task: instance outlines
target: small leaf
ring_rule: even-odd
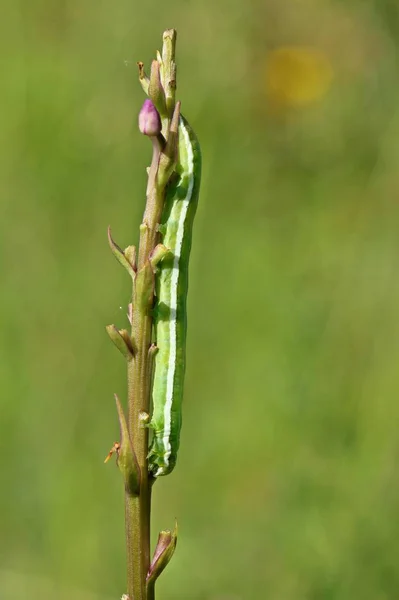
[[[145,93],[148,95],[148,90],[150,82],[150,81],[144,70],[144,63],[140,61],[140,62],[137,63],[139,71],[139,81]]]
[[[141,479],[140,469],[133,448],[130,437],[126,420],[122,406],[117,395],[115,393],[115,399],[118,413],[120,428],[121,439],[120,443],[120,447],[117,454],[117,465],[122,474],[125,484],[125,488],[128,493],[135,496],[139,496],[140,486],[140,477]]]
[[[125,254],[125,253],[114,241],[111,234],[111,229],[112,228],[108,227],[108,239],[111,250],[115,257],[122,266],[126,269],[134,280],[135,274],[135,268],[136,270],[135,264],[131,262]],[[129,250],[130,257],[133,251]],[[129,246],[128,248],[133,248]]]
[[[177,102],[173,113],[167,141],[165,147],[164,147],[160,156],[158,172],[157,184],[162,187],[168,182],[175,168],[178,156],[178,130],[180,115],[180,102]]]
[[[134,302],[134,306],[138,308],[141,314],[148,315],[152,307],[155,283],[155,277],[151,263],[148,261],[136,275],[134,294],[135,292]]]
[[[123,329],[120,330],[113,324],[106,326],[106,330],[110,338],[118,349],[123,355],[123,356],[129,360],[133,358],[135,353],[132,341],[127,330]]]
[[[171,29],[164,31],[163,36],[162,61],[163,62],[162,79],[162,83],[165,90],[167,108],[169,115],[172,115],[174,109],[175,103],[176,73],[175,53],[176,37],[176,30]]]
[[[135,273],[137,269],[136,264],[136,247],[133,245],[128,245],[123,252],[126,258],[132,267]]]
[[[152,267],[154,272],[156,272],[158,264],[166,257],[169,255],[172,256],[172,251],[162,244],[158,244],[152,251],[149,258]]]
[[[157,354],[159,350],[158,346],[154,343],[152,343],[148,351],[148,376],[152,386],[154,371],[154,365],[156,354]]]
[[[152,561],[146,578],[147,588],[153,589],[156,581],[171,560],[175,550],[177,542],[177,521],[173,532],[169,530],[161,531],[159,534],[157,545],[155,549]]]
[[[153,60],[151,65],[150,82],[148,92],[150,98],[155,106],[161,117],[167,117],[166,102],[165,94],[164,90],[162,86],[160,74],[160,64],[157,60]]]

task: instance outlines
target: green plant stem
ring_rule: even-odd
[[[148,475],[148,441],[149,429],[143,425],[139,415],[143,412],[149,413],[150,403],[150,385],[151,375],[149,350],[151,345],[152,325],[151,310],[143,311],[136,300],[133,304],[132,319],[132,336],[135,346],[135,358],[128,363],[128,424],[134,450],[141,473],[139,496],[134,496],[125,491],[125,516],[127,556],[128,595],[131,600],[152,600],[146,596],[146,577],[150,564],[150,522],[151,500],[151,481]],[[151,252],[156,246],[158,234],[157,227],[160,221],[164,199],[164,190],[160,190],[156,184],[156,176],[161,148],[158,140],[153,139],[153,157],[147,187],[147,201],[143,221],[140,230],[140,240],[138,258],[138,272],[147,266]]]
[[[147,183],[145,212],[141,226],[136,272],[134,278],[131,319],[132,323],[132,331],[133,357],[128,358],[128,428],[133,450],[139,469],[139,493],[125,486],[125,522],[127,557],[127,590],[129,600],[155,600],[154,583],[147,587],[146,580],[151,561],[150,542],[151,491],[153,480],[149,475],[148,464],[149,429],[143,422],[142,416],[150,414],[151,374],[153,354],[151,347],[152,337],[152,309],[154,297],[154,287],[151,283],[152,267],[150,263],[151,255],[157,244],[159,235],[158,228],[161,219],[167,182],[174,167],[176,159],[179,105],[176,112],[173,132],[169,130],[175,106],[176,69],[175,62],[175,50],[176,32],[172,30],[164,31],[162,61],[164,73],[160,82],[160,66],[156,62],[152,67],[152,90],[156,97],[166,93],[163,121],[165,126],[164,135],[150,136],[153,146],[153,155]],[[149,81],[143,70],[140,78],[145,91],[148,91]],[[165,138],[169,138],[170,132],[171,144],[165,145]]]

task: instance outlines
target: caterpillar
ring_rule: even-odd
[[[169,474],[175,466],[179,445],[182,420],[181,411],[185,370],[186,334],[187,325],[186,302],[188,287],[188,270],[192,236],[192,228],[198,202],[201,172],[201,155],[199,143],[193,131],[185,118],[180,115],[179,126],[179,154],[176,169],[167,187],[161,223],[159,228],[163,244],[169,251],[168,255],[161,261],[155,284],[156,296],[154,315],[154,331],[156,344],[158,348],[155,360],[152,394],[153,410],[150,424],[153,434],[149,455],[149,469],[154,477]]]

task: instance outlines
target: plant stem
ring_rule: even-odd
[[[128,271],[133,279],[131,322],[131,339],[113,326],[108,326],[107,330],[112,340],[127,359],[128,367],[128,416],[126,420],[118,398],[117,405],[121,428],[121,444],[118,444],[119,466],[125,479],[125,521],[127,564],[127,600],[155,600],[154,588],[157,572],[151,564],[150,541],[151,490],[154,480],[148,469],[149,432],[148,422],[143,423],[143,415],[149,418],[151,389],[152,363],[156,347],[152,344],[154,291],[155,283],[154,268],[161,254],[155,252],[159,236],[158,229],[161,220],[167,183],[176,165],[180,103],[174,104],[176,80],[175,49],[176,31],[169,30],[164,32],[162,57],[158,56],[158,61],[153,61],[151,73],[151,90],[149,90],[150,80],[144,73],[143,64],[139,62],[139,76],[141,84],[150,97],[144,104],[139,116],[139,130],[151,139],[153,146],[152,162],[149,171],[146,195],[146,205],[140,232],[137,265],[130,246],[123,252],[113,241],[109,230],[109,240],[113,253]],[[163,114],[159,114],[152,100],[159,101]],[[174,551],[176,535],[168,541]],[[161,134],[161,115],[165,130]]]
[[[144,427],[140,419],[140,412],[150,413],[150,379],[151,379],[149,350],[151,345],[152,325],[152,317],[150,311],[142,311],[137,300],[133,304],[132,319],[132,339],[134,340],[136,353],[134,359],[128,362],[128,424],[134,450],[141,473],[139,496],[133,496],[126,491],[125,496],[125,509],[127,556],[128,593],[131,600],[146,600],[146,576],[150,566],[150,537],[151,481],[148,474],[148,427]],[[140,239],[138,259],[138,272],[147,266],[152,251],[156,245],[158,234],[157,227],[160,221],[164,200],[164,190],[159,190],[155,183],[161,148],[156,137],[153,141],[153,157],[148,180],[146,209],[140,231]]]

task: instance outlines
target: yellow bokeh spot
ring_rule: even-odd
[[[271,52],[268,56],[266,74],[266,89],[269,99],[274,105],[300,108],[321,99],[327,92],[330,86],[333,74],[331,63],[325,55],[317,49],[302,47],[280,47]]]

